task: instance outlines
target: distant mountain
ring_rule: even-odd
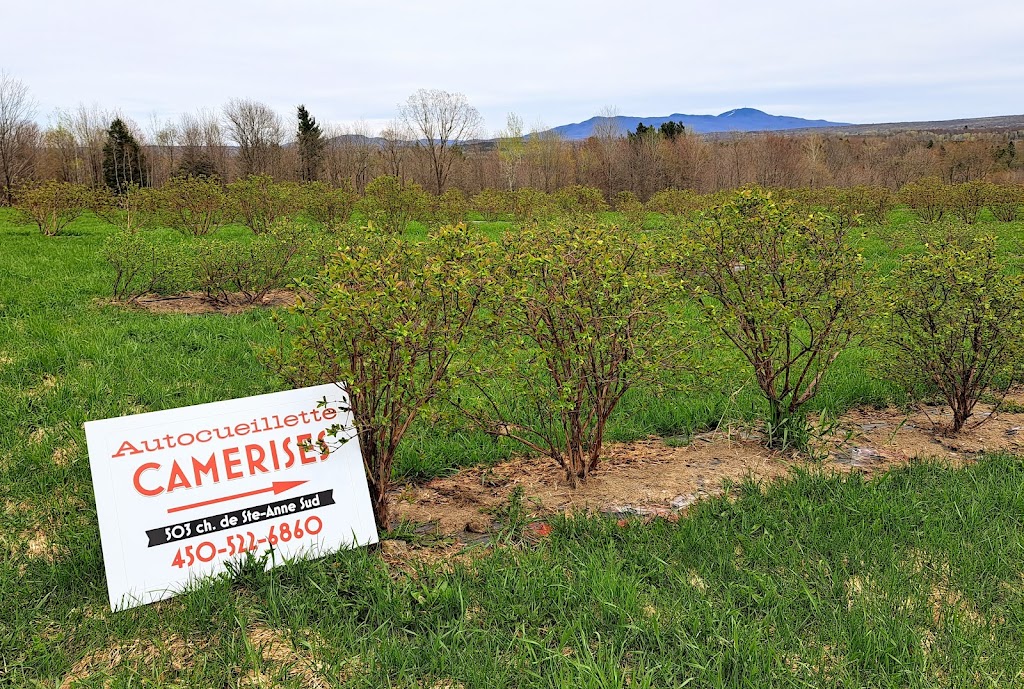
[[[1024,115],[994,116],[933,121],[913,121],[884,123],[845,125],[830,127],[824,130],[826,134],[843,136],[847,135],[880,136],[902,133],[950,135],[979,132],[1024,132]]]
[[[773,115],[753,108],[740,108],[725,112],[719,115],[702,115],[674,114],[666,116],[644,117],[620,116],[610,117],[594,117],[580,123],[569,124],[556,127],[551,130],[570,140],[582,140],[592,135],[596,125],[611,122],[621,135],[634,131],[639,123],[656,127],[668,121],[681,122],[690,133],[701,133],[776,131],[798,129],[847,126],[847,123],[839,123],[822,120],[811,120],[795,117]]]
[[[347,144],[355,146],[362,145],[381,147],[385,142],[384,138],[367,136],[362,134],[340,134],[328,139],[329,142],[340,144]]]

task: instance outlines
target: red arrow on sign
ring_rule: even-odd
[[[233,495],[216,498],[200,502],[169,508],[166,512],[171,513],[183,511],[195,508],[242,498],[264,493],[272,492],[276,495],[306,483],[308,481],[292,481],[288,482],[273,482],[270,487],[250,491]]]

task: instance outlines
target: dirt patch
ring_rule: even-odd
[[[138,667],[150,665],[164,659],[173,671],[179,671],[191,665],[198,654],[203,652],[205,644],[190,643],[173,634],[164,639],[155,641],[138,639],[97,651],[88,654],[75,664],[60,685],[60,689],[70,689],[78,683],[99,675],[110,675],[123,665]],[[108,681],[104,686],[110,686]]]
[[[79,455],[79,449],[76,441],[72,441],[64,446],[56,448],[52,454],[52,460],[57,467],[65,467],[74,461]]]
[[[41,560],[49,564],[55,563],[64,553],[61,536],[67,533],[78,533],[89,527],[88,510],[83,500],[77,495],[58,489],[50,495],[59,507],[56,511],[25,501],[5,500],[0,515],[11,522],[5,529],[0,529],[0,555],[5,551],[14,559],[23,557],[29,560]]]
[[[25,541],[25,551],[28,557],[32,559],[42,559],[51,564],[55,561],[58,553],[58,548],[50,540],[45,532],[38,530],[36,531],[26,531],[21,534],[21,539]]]
[[[134,302],[135,307],[157,314],[235,314],[256,308],[288,307],[295,304],[296,294],[293,290],[279,289],[270,291],[263,299],[256,302],[249,302],[243,295],[231,294],[223,301],[214,300],[199,292],[190,292],[172,296],[147,295]]]
[[[28,512],[33,509],[33,505],[27,501],[4,500],[3,509],[5,516]]]
[[[850,611],[859,600],[874,599],[880,597],[873,583],[868,577],[852,576],[845,582],[844,587],[846,591],[847,605],[847,609]]]
[[[13,558],[23,556],[31,560],[43,560],[50,564],[55,562],[60,552],[59,546],[54,541],[58,530],[52,519],[33,518],[28,528],[7,527],[0,535],[0,552],[6,551]],[[3,504],[3,515],[13,517],[17,515],[35,514],[35,507],[27,501],[16,502],[9,500]]]
[[[208,657],[208,650],[218,641],[209,639],[185,640],[175,634],[163,638],[133,640],[90,653],[75,664],[60,685],[60,689],[69,689],[80,682],[99,677],[109,678],[103,686],[110,686],[109,677],[122,669],[131,669],[162,664],[171,672],[182,672]],[[245,637],[257,666],[241,677],[238,687],[277,687],[282,679],[297,680],[299,686],[309,689],[323,689],[333,685],[328,680],[326,671],[307,648],[298,648],[282,632],[258,623],[245,629]],[[340,678],[343,682],[362,666],[359,659],[354,657],[341,668]],[[301,644],[308,647],[312,644]]]
[[[993,406],[979,404],[974,416],[964,430],[955,437],[943,436],[942,429],[953,419],[949,407],[926,406],[909,414],[897,409],[875,410],[853,410],[841,419],[842,431],[852,434],[844,442],[846,453],[838,447],[832,459],[855,468],[865,468],[877,463],[902,464],[913,458],[924,457],[940,458],[956,464],[984,452],[1003,452],[1018,454],[1024,451],[1024,413],[1000,411],[993,414]],[[1016,393],[1007,398],[1010,408],[1019,409],[1024,394]],[[860,457],[851,450],[861,448]]]
[[[430,529],[422,543],[413,543],[398,539],[388,539],[381,542],[381,557],[389,566],[392,571],[415,577],[418,565],[425,565],[438,568],[442,571],[450,572],[455,564],[471,564],[474,558],[487,553],[490,549],[482,548],[475,553],[467,551],[465,544],[454,538],[437,538],[434,529]]]
[[[55,541],[57,529],[51,521],[38,521],[29,528],[5,535],[0,535],[0,551],[6,550],[12,558],[23,556],[30,560],[41,560],[49,564],[55,563],[60,555],[61,551],[60,547]]]
[[[246,630],[246,636],[248,643],[259,656],[261,667],[250,671],[240,682],[240,687],[275,687],[280,685],[280,679],[286,677],[292,680],[298,680],[299,685],[307,689],[325,689],[333,684],[327,680],[326,670],[320,662],[315,660],[308,650],[299,649],[279,631],[263,625],[256,625]],[[345,681],[359,665],[357,658],[351,662],[351,668],[346,668],[341,674],[341,681]]]
[[[23,392],[25,396],[31,398],[36,398],[46,394],[58,386],[59,382],[55,376],[49,374],[45,374],[38,385],[27,389]]]
[[[740,480],[749,475],[762,479],[775,478],[787,474],[788,463],[751,440],[730,440],[709,435],[695,440],[690,446],[673,448],[658,439],[609,446],[600,468],[585,484],[575,489],[569,487],[560,468],[547,458],[520,458],[492,467],[467,469],[452,477],[433,480],[423,485],[406,487],[397,494],[397,509],[399,517],[416,523],[436,522],[440,532],[448,534],[474,534],[490,530],[495,512],[517,487],[522,489],[525,507],[535,516],[541,517],[553,514],[604,511],[619,513],[654,514],[682,509],[702,497],[718,492],[724,479]]]
[[[794,653],[787,656],[787,664],[793,673],[804,671],[828,681],[833,681],[837,670],[846,664],[845,660],[833,646],[828,644],[819,646],[813,642],[807,644],[807,657],[818,658],[817,662],[809,662],[804,659],[803,655]]]
[[[398,518],[418,524],[432,523],[438,532],[468,543],[482,540],[497,527],[497,514],[517,488],[522,489],[523,506],[534,520],[555,514],[600,512],[613,515],[676,518],[698,500],[722,493],[724,483],[744,480],[771,481],[787,475],[794,466],[834,473],[860,472],[869,476],[906,464],[915,458],[938,458],[956,466],[972,461],[981,452],[1021,453],[1024,448],[1024,413],[993,412],[990,405],[978,405],[975,420],[986,420],[981,426],[969,428],[954,438],[941,435],[940,428],[951,412],[948,408],[932,407],[909,413],[893,408],[880,410],[856,409],[840,418],[839,429],[822,451],[828,457],[810,463],[806,457],[766,450],[757,431],[736,426],[694,436],[686,446],[675,447],[658,438],[608,446],[599,469],[582,487],[570,489],[560,468],[547,458],[519,458],[491,467],[468,468],[451,477],[397,488],[393,494]],[[1010,408],[1020,408],[1024,392],[1009,396]]]
[[[937,625],[942,622],[944,611],[948,609],[955,611],[959,617],[974,626],[983,626],[987,624],[985,619],[978,611],[973,604],[969,601],[957,590],[940,583],[932,586],[929,595],[929,601],[932,611],[933,622]]]

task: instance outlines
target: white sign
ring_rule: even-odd
[[[288,558],[304,558],[377,542],[378,538],[358,443],[351,430],[331,436],[331,428],[351,429],[351,415],[339,407],[344,395],[338,386],[328,385],[86,423],[85,428],[97,506],[110,603],[115,611],[172,597],[195,579],[223,572],[228,562],[251,554],[260,556],[273,548],[273,563]]]

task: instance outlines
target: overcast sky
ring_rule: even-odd
[[[55,108],[95,103],[130,116],[146,129],[153,116],[165,118],[201,108],[218,108],[232,96],[262,100],[290,118],[301,102],[323,123],[363,121],[375,132],[416,88],[436,88],[464,93],[485,118],[489,133],[503,127],[507,111],[517,112],[527,124],[558,125],[587,119],[610,105],[623,115],[714,114],[738,107],[754,107],[777,114],[851,122],[926,120],[1024,113],[1024,0],[761,0],[596,2],[453,0],[280,1],[232,0],[110,2],[106,0],[4,0],[1,10],[0,68],[29,85],[44,123]]]

